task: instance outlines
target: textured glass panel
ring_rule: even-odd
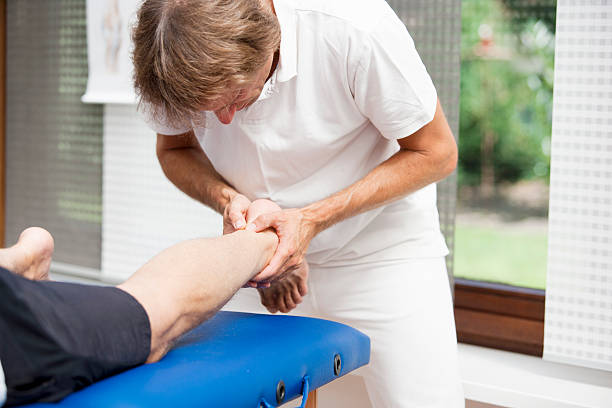
[[[99,269],[101,245],[102,106],[81,104],[80,97],[84,91],[87,77],[85,0],[28,0],[7,2],[7,103],[6,146],[6,243],[14,242],[21,230],[27,226],[38,225],[47,229],[55,236],[56,250],[54,260],[65,263]]]
[[[555,76],[549,224],[549,256],[546,295],[544,358],[612,371],[612,0],[558,0]]]
[[[388,0],[389,5],[393,8],[405,24],[414,40],[416,47],[436,86],[440,100],[454,135],[458,137],[459,100],[461,17],[461,0]],[[456,199],[456,172],[438,184],[438,205],[441,227],[451,253],[447,258],[449,273],[452,277],[453,267],[454,226]]]

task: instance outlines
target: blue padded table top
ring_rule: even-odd
[[[276,407],[277,386],[282,379],[285,387],[284,403],[301,396],[303,378],[308,375],[311,390],[317,388],[369,362],[370,348],[369,338],[353,328],[337,323],[319,319],[289,316],[277,316],[230,312],[219,312],[215,317],[183,336],[176,345],[160,362],[137,367],[94,384],[67,397],[58,404],[32,404],[31,407],[193,407],[247,407],[252,408],[259,407],[262,399]],[[337,376],[334,367],[336,355],[340,355],[341,367]]]

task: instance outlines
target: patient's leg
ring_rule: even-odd
[[[50,233],[42,228],[36,227],[32,227],[23,231],[20,235],[17,243],[11,247],[0,249],[0,266],[20,275],[32,280],[44,280],[48,279],[49,269],[54,248],[54,241]]]
[[[40,400],[57,401],[72,392],[100,379],[140,364],[155,361],[162,357],[176,338],[212,315],[243,285],[266,265],[276,248],[278,239],[273,232],[238,231],[218,238],[200,239],[183,242],[163,251],[142,267],[125,283],[117,287],[85,285],[72,283],[30,280],[0,267],[0,358],[6,378],[8,404],[23,404]],[[27,272],[35,262],[23,261],[31,258],[32,254],[22,255],[35,239],[29,233],[22,236],[17,246],[0,252],[6,266]]]
[[[242,286],[263,269],[275,251],[278,241],[276,234],[270,231],[259,233],[241,230],[221,237],[190,240],[173,246],[163,251],[138,270],[130,279],[117,287],[132,295],[146,309],[151,326],[151,350],[147,362],[154,362],[163,357],[175,339],[215,314],[234,294]]]

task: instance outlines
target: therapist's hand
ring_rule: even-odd
[[[251,203],[251,201],[245,196],[241,194],[235,194],[225,208],[223,214],[223,235],[228,234],[245,228],[247,224],[246,220],[248,209]]]
[[[247,211],[246,218],[246,222],[250,223],[256,219],[259,216],[266,213],[278,212],[281,211],[281,207],[273,201],[266,199],[257,199],[252,202],[249,207]],[[259,283],[254,281],[250,281],[243,287],[251,287],[255,288],[259,287],[261,288],[270,286],[270,284],[265,282]]]
[[[305,254],[310,242],[317,232],[317,226],[315,221],[308,217],[302,209],[287,209],[261,215],[247,225],[246,229],[260,232],[269,228],[273,228],[276,232],[279,239],[279,243],[276,251],[269,263],[260,273],[253,278],[253,281],[262,283],[275,281],[281,278],[288,273],[300,267],[303,263]]]
[[[289,312],[302,302],[302,298],[308,293],[307,281],[309,268],[307,262],[303,262],[301,266],[287,274],[287,276],[272,283],[270,287],[265,289],[258,289],[262,303],[270,313],[274,313],[278,312],[285,313]]]

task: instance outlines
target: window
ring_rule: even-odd
[[[6,90],[6,185],[5,242],[13,244],[24,227],[39,225],[48,229],[55,236],[56,246],[54,260],[66,265],[93,271],[100,271],[102,192],[102,105],[82,105],[80,98],[85,89],[87,74],[85,0],[65,0],[58,2],[43,0],[32,0],[24,2],[1,2],[6,8]]]
[[[552,0],[523,1],[519,0],[464,0],[462,6],[460,156],[455,247],[455,308],[459,341],[542,356],[544,329],[544,294],[546,274],[548,194],[556,1]]]

